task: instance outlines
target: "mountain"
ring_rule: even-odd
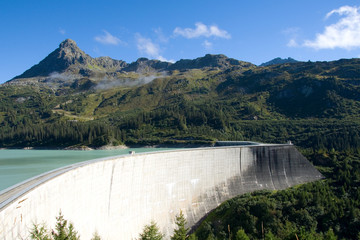
[[[278,64],[261,67],[221,55],[207,55],[194,59],[185,59],[173,63],[141,58],[132,63],[112,59],[108,57],[92,58],[77,47],[73,40],[65,40],[59,47],[38,64],[0,87],[0,147],[19,146],[64,146],[80,145],[97,146],[111,143],[142,144],[157,144],[161,142],[210,142],[216,139],[231,140],[254,140],[266,142],[284,142],[289,139],[305,148],[312,145],[333,146],[348,144],[360,147],[360,122],[360,59],[344,59],[328,62],[298,62],[290,64]]]
[[[62,72],[66,70],[72,66],[84,66],[93,62],[93,59],[88,55],[83,52],[76,44],[73,40],[67,39],[60,44],[58,48],[51,53],[44,59],[36,65],[35,65],[20,75],[15,77],[14,79],[22,78],[43,77],[48,76],[54,72]]]
[[[145,73],[163,71],[165,71],[173,64],[169,62],[164,62],[157,60],[150,60],[146,58],[140,58],[136,60],[138,61],[132,62],[134,63],[128,64],[125,68],[121,69],[126,72],[136,72]]]
[[[289,63],[293,63],[300,62],[294,59],[289,57],[284,59],[283,59],[279,57],[278,57],[276,58],[275,58],[267,62],[263,63],[260,65],[258,65],[262,67],[267,66],[279,64]]]
[[[203,57],[197,58],[193,60],[187,59],[182,59],[178,61],[169,67],[169,69],[176,70],[187,70],[192,69],[211,68],[215,68],[224,69],[235,66],[239,67],[248,68],[254,66],[253,64],[247,62],[239,61],[235,59],[229,58],[222,54],[216,55],[215,55],[208,54]]]
[[[165,62],[157,60],[150,60],[146,58],[140,58],[136,61],[131,63],[127,63],[121,60],[115,60],[109,57],[103,57],[93,58],[80,49],[74,40],[66,39],[51,53],[41,61],[20,75],[7,82],[7,84],[48,85],[58,88],[69,86],[75,83],[75,87],[79,82],[92,82],[91,86],[103,81],[109,82],[110,81],[137,82],[134,78],[138,78],[139,75],[154,74],[178,70],[184,71],[192,69],[211,68],[225,69],[226,68],[234,67],[247,69],[256,66],[250,63],[244,62],[229,58],[224,55],[209,55],[192,60],[181,60],[175,63]]]

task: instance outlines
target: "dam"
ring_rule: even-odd
[[[0,194],[0,239],[10,240],[17,239],[27,239],[34,224],[45,224],[49,228],[53,228],[60,210],[68,221],[72,222],[82,239],[90,239],[96,231],[104,239],[137,239],[144,226],[154,220],[167,239],[172,233],[175,226],[175,216],[182,210],[190,227],[223,202],[240,194],[263,189],[284,189],[295,185],[320,179],[323,177],[293,145],[279,144],[255,144],[251,145],[225,146],[146,153],[104,158],[79,163],[58,169],[38,176],[4,191]]]

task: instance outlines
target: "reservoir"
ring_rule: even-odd
[[[72,150],[0,150],[0,192],[5,189],[40,174],[62,167],[76,163],[89,160],[120,155],[129,154],[130,150],[136,153],[170,150],[170,148],[130,148],[128,149],[106,150],[94,150],[90,151]]]

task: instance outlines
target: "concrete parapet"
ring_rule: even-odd
[[[219,147],[136,154],[101,159],[80,163],[45,174],[26,183],[17,186],[17,190],[4,200],[1,196],[6,196],[4,192],[0,196],[0,239],[10,240],[15,239],[24,239],[28,236],[33,223],[46,223],[48,227],[53,227],[55,223],[55,218],[61,210],[65,218],[72,222],[83,239],[90,239],[95,230],[104,239],[134,239],[138,237],[145,224],[149,224],[151,220],[155,220],[163,233],[168,236],[172,234],[175,216],[182,210],[191,226],[224,201],[241,194],[262,189],[283,189],[298,184],[316,180],[323,177],[292,145],[255,145],[247,146]]]

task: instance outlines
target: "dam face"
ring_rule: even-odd
[[[18,190],[6,200],[0,198],[0,239],[27,239],[34,223],[39,224],[46,223],[47,228],[54,228],[56,219],[60,210],[66,219],[73,223],[75,228],[83,239],[90,239],[95,231],[104,239],[133,239],[138,238],[144,226],[154,219],[164,235],[169,236],[173,233],[175,216],[182,210],[190,227],[224,201],[241,194],[262,189],[283,189],[298,184],[316,180],[323,177],[292,145],[260,145],[252,146],[220,147],[138,154],[96,160],[70,166],[44,175],[27,183],[17,186]]]

